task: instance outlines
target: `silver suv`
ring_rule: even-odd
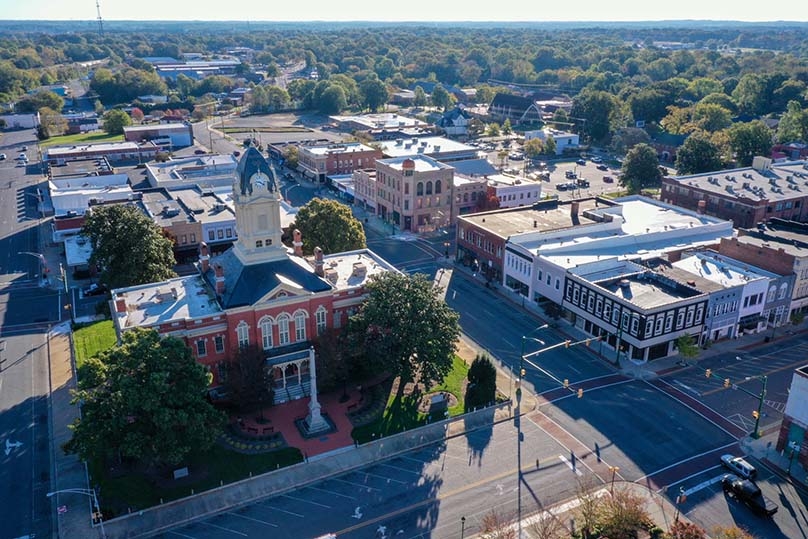
[[[756,468],[744,459],[741,457],[736,457],[730,454],[725,454],[721,456],[722,464],[737,475],[745,479],[754,479],[757,474]]]

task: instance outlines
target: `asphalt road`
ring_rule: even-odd
[[[0,161],[0,506],[2,510],[0,537],[51,536],[51,502],[46,496],[51,475],[48,397],[49,393],[48,356],[46,332],[48,320],[58,320],[61,313],[61,302],[58,294],[42,285],[41,273],[43,269],[37,255],[40,243],[37,210],[36,187],[42,180],[37,163],[27,167],[18,166],[12,161]],[[37,153],[30,151],[34,144],[30,130],[3,133],[0,143],[0,153],[16,156],[21,145],[28,144],[31,157]]]

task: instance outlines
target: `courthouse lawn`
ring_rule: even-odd
[[[101,352],[109,349],[116,345],[117,341],[117,337],[112,320],[103,320],[83,325],[74,330],[73,335],[76,357],[76,363],[77,369],[81,374],[81,369],[86,360]]]
[[[443,419],[443,413],[429,415],[418,411],[418,403],[424,394],[399,396],[395,391],[389,395],[386,408],[376,420],[368,424],[355,428],[352,432],[352,437],[361,444],[374,439],[398,433],[424,425],[428,421],[435,421]],[[453,361],[452,369],[442,383],[431,388],[429,392],[445,391],[453,394],[457,399],[457,404],[448,409],[450,417],[461,415],[464,411],[464,399],[463,384],[467,377],[469,367],[463,359],[455,355]]]

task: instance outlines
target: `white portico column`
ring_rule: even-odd
[[[317,432],[331,429],[330,425],[324,420],[321,414],[321,407],[317,399],[316,369],[315,362],[315,354],[314,349],[312,346],[309,350],[310,380],[311,382],[311,399],[309,405],[309,414],[306,419],[306,425],[309,433]]]

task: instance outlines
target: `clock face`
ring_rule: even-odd
[[[263,187],[267,186],[269,182],[269,178],[266,174],[259,172],[255,172],[251,177],[251,181],[254,185],[258,186]]]

